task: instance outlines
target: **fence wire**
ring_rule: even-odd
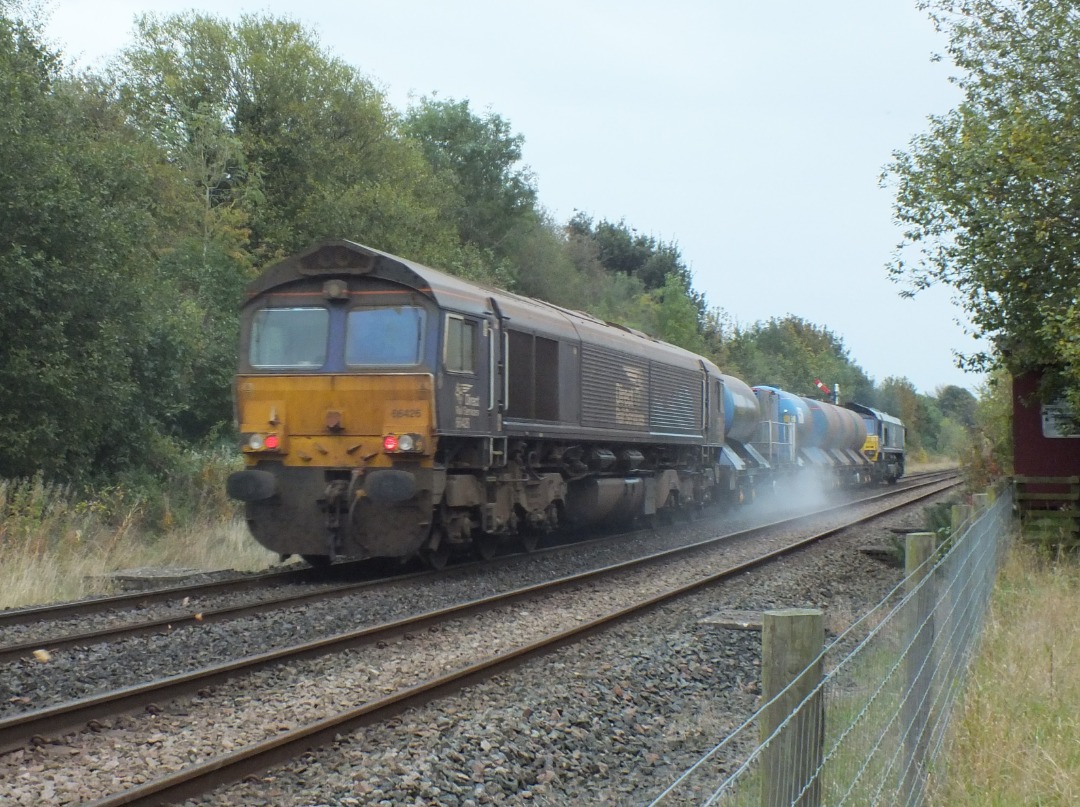
[[[707,753],[649,805],[717,805],[721,807],[839,807],[843,805],[920,806],[930,765],[937,765],[956,698],[960,693],[986,616],[995,578],[1011,530],[1012,492],[1010,487],[972,522],[964,523],[930,558],[927,563],[827,646],[818,661],[825,671],[820,682],[768,738],[759,737],[761,716],[785,694],[780,693]],[[775,775],[777,758],[783,761],[781,775]]]

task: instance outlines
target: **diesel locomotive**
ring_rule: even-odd
[[[487,288],[348,240],[324,241],[267,269],[248,289],[243,309],[235,403],[246,468],[229,477],[228,494],[244,502],[249,530],[262,545],[284,556],[298,554],[317,566],[339,557],[421,557],[434,567],[444,565],[453,551],[472,549],[487,557],[509,540],[533,547],[539,535],[565,522],[585,524],[643,517],[724,501],[748,501],[782,475],[816,467],[837,483],[863,483],[874,479],[874,464],[862,450],[869,435],[862,413],[767,387],[752,388],[701,356],[581,312]]]
[[[906,434],[904,425],[899,419],[879,410],[854,402],[846,402],[844,406],[860,415],[865,423],[867,435],[862,449],[863,453],[871,464],[873,481],[894,484],[904,475],[905,447]]]

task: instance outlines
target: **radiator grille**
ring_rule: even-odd
[[[648,424],[648,383],[649,363],[642,358],[590,345],[582,345],[581,369],[582,425],[593,427],[646,431]]]
[[[701,429],[702,419],[702,378],[700,374],[655,363],[651,365],[650,425],[653,431],[698,433]]]
[[[702,415],[702,382],[700,373],[671,367],[629,354],[591,345],[583,345],[581,367],[582,426],[647,432],[696,434],[701,432]]]

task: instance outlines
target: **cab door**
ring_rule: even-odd
[[[492,335],[489,323],[484,319],[464,314],[449,312],[444,314],[441,362],[442,366],[441,403],[446,416],[442,423],[442,431],[453,434],[489,435],[492,429],[493,409],[491,402],[491,369],[488,357]]]

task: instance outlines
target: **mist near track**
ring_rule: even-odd
[[[760,486],[753,502],[736,506],[739,513],[759,519],[789,517],[797,514],[816,511],[836,503],[836,494],[841,489],[836,484],[835,474],[830,470],[810,467],[791,475],[778,478],[770,484]]]

